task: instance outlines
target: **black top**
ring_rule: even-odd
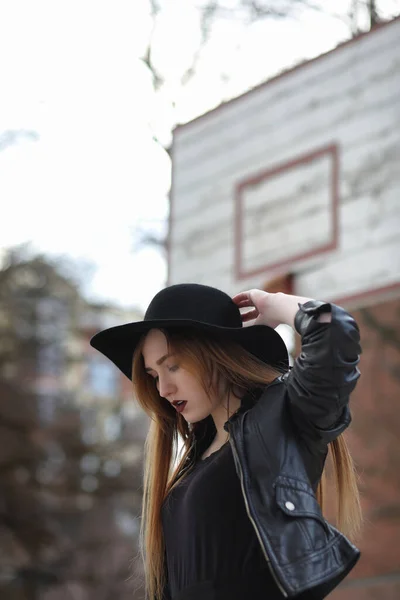
[[[163,504],[162,519],[165,542],[169,593],[172,599],[197,598],[197,594],[206,600],[210,598],[217,599],[228,597],[232,600],[241,600],[248,597],[244,590],[249,590],[250,581],[257,589],[252,589],[251,600],[281,600],[283,596],[274,583],[253,527],[247,513],[239,479],[236,472],[231,448],[229,442],[204,460],[199,459],[189,474],[172,490]],[[208,581],[214,592],[208,593]],[[214,586],[221,592],[215,595]]]

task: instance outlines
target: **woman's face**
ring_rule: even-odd
[[[154,329],[147,334],[142,351],[146,372],[155,379],[157,389],[161,397],[172,403],[176,401],[186,401],[181,414],[188,423],[195,423],[204,419],[215,411],[221,404],[221,397],[213,393],[208,395],[196,377],[181,366],[177,355],[169,354],[167,340],[164,334],[160,330]]]

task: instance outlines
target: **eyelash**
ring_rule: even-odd
[[[168,367],[168,369],[170,372],[174,372],[178,370],[179,366],[180,365],[173,365],[172,367]],[[160,378],[157,376],[153,378],[156,384]]]

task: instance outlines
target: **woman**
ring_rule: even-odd
[[[359,376],[359,330],[353,318],[337,305],[291,295],[251,290],[231,298],[216,288],[195,284],[183,284],[166,287],[153,298],[142,322],[128,324],[101,331],[90,342],[133,381],[137,401],[152,419],[145,447],[143,514],[141,534],[148,600],[275,600],[289,598],[320,600],[333,590],[355,565],[361,553],[344,535],[354,536],[362,522],[359,499],[352,461],[341,433],[350,425],[349,396]],[[329,446],[331,450],[338,491],[338,530],[322,517],[323,484],[321,480]],[[302,351],[290,370],[286,348],[275,327],[281,323],[292,325],[301,336]],[[176,465],[177,440],[184,441],[183,455]]]

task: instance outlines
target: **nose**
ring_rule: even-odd
[[[163,398],[170,400],[172,395],[176,392],[176,386],[172,381],[171,382],[167,376],[162,376],[164,377],[159,376],[158,386],[158,390],[161,397],[165,397]]]

